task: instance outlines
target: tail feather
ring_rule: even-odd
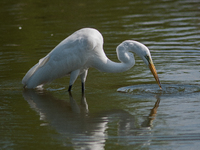
[[[39,62],[30,69],[26,74],[22,80],[22,85],[23,83],[24,87],[30,88],[34,88],[38,86],[39,85],[41,84],[37,81],[32,81],[31,83],[31,78],[35,73],[36,75],[36,72],[48,62],[50,58],[51,57],[47,56],[39,60]]]

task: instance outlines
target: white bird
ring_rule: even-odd
[[[120,62],[114,62],[109,59],[106,55],[103,49],[103,38],[101,34],[98,30],[90,28],[84,28],[77,31],[65,39],[60,43],[48,54],[44,58],[40,59],[38,63],[31,68],[26,74],[22,80],[22,84],[24,85],[24,88],[35,88],[38,86],[43,85],[53,80],[70,74],[70,78],[68,91],[71,91],[72,86],[79,75],[80,75],[82,84],[82,91],[84,94],[85,87],[85,83],[88,70],[91,67],[95,68],[102,72],[115,73],[123,72],[128,70],[135,65],[135,61],[133,52],[139,56],[150,69],[152,73],[160,88],[161,86],[155,67],[153,63],[149,49],[144,45],[136,41],[131,40],[127,40],[118,45],[116,49],[117,55]]]

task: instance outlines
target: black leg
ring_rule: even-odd
[[[67,91],[69,92],[69,96],[72,97],[72,95],[71,91]]]
[[[71,91],[72,85],[70,85],[68,89],[68,91]]]
[[[84,88],[84,83],[82,81],[82,93],[84,93],[85,87]]]

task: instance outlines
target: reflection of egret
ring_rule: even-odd
[[[149,67],[155,78],[158,84],[161,88],[160,82],[154,65],[151,56],[149,49],[144,45],[138,42],[130,40],[127,40],[121,43],[116,49],[118,58],[121,63],[114,62],[107,58],[104,52],[103,47],[103,38],[100,32],[94,29],[88,28],[83,29],[79,30],[68,37],[64,40],[58,45],[48,54],[44,58],[40,59],[38,63],[30,69],[24,77],[22,82],[26,88],[34,88],[38,86],[49,82],[53,80],[70,74],[70,78],[69,87],[68,91],[70,91],[73,84],[78,76],[80,75],[82,83],[82,92],[84,92],[84,86],[86,79],[87,73],[89,68],[92,67],[104,72],[116,73],[126,71],[135,65],[135,61],[134,56],[132,52],[136,53],[137,55],[141,57],[145,64]]]
[[[156,95],[156,98],[157,100],[153,108],[152,108],[150,113],[146,120],[140,125],[143,127],[151,127],[154,119],[155,119],[155,117],[157,113],[157,108],[159,107],[160,101],[160,95],[158,95],[160,94]]]
[[[129,145],[133,144],[135,139],[139,138],[140,140],[139,145],[141,145],[152,140],[148,139],[152,137],[148,136],[150,132],[149,128],[153,120],[149,117],[145,120],[143,125],[138,127],[136,116],[131,115],[129,112],[122,110],[116,110],[102,111],[95,114],[88,113],[88,105],[84,94],[81,99],[81,105],[79,106],[77,102],[73,99],[71,92],[69,95],[69,103],[65,100],[61,100],[54,97],[44,91],[40,91],[38,92],[34,90],[24,90],[23,94],[24,98],[34,110],[38,112],[41,121],[48,122],[50,126],[56,130],[59,134],[58,140],[64,143],[70,142],[75,149],[81,148],[84,149],[103,149],[108,141],[110,137],[118,140],[119,144],[125,144],[127,141]],[[157,101],[153,110],[157,109],[159,101]],[[152,116],[156,114],[156,111],[152,111],[149,116]],[[144,135],[142,139],[140,138],[141,134]],[[115,136],[112,135],[115,130]],[[142,127],[149,127],[147,128],[141,128]]]

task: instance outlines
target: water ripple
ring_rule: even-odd
[[[172,95],[189,94],[193,93],[200,92],[200,86],[196,85],[192,85],[176,84],[162,84],[162,90],[160,90],[156,84],[141,84],[143,85],[138,85],[122,87],[116,90],[119,92],[122,92],[134,94],[141,94],[139,95],[146,94],[155,94]]]

